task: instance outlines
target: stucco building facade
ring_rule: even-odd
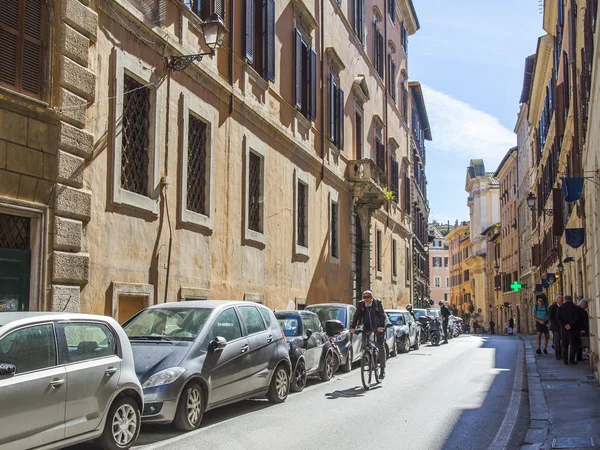
[[[228,1],[206,2],[229,29],[222,48],[181,70],[173,65],[174,57],[208,52],[201,30],[208,13],[196,2],[130,0],[89,2],[67,0],[44,3],[38,14],[48,19],[38,31],[48,44],[40,47],[39,84],[25,79],[18,63],[14,80],[0,80],[0,237],[0,251],[11,255],[10,268],[20,281],[0,294],[3,309],[66,310],[112,315],[121,321],[146,305],[169,301],[228,298],[263,302],[272,308],[301,307],[309,302],[354,302],[369,287],[390,307],[410,302],[413,291],[413,248],[415,219],[413,209],[414,148],[430,136],[422,95],[416,99],[408,83],[408,38],[420,28],[412,1],[388,2],[328,2],[288,1],[246,2]]]
[[[450,231],[450,226],[441,225],[434,223],[429,225],[429,264],[430,297],[436,304],[440,301],[450,301],[450,257],[448,241],[446,240],[446,236]]]

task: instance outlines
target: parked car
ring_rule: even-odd
[[[333,342],[338,346],[343,359],[340,366],[342,371],[347,372],[351,371],[352,363],[360,360],[362,348],[362,336],[356,334],[352,335],[349,331],[351,321],[356,311],[356,307],[349,304],[330,303],[326,304],[316,304],[307,306],[306,310],[316,313],[320,320],[322,327],[325,328],[327,320],[338,320],[342,323],[344,328],[342,332],[332,338]]]
[[[421,338],[420,333],[421,329],[419,325],[408,311],[399,309],[395,309],[393,310],[386,310],[386,314],[393,327],[393,331],[395,338],[394,347],[391,353],[408,353],[411,347],[418,351]]]
[[[93,440],[104,449],[128,449],[136,440],[140,430],[143,405],[142,388],[135,373],[132,350],[128,339],[120,325],[110,317],[68,313],[6,312],[0,315],[0,418],[0,447],[4,450],[33,448],[41,446],[45,449],[52,449]]]
[[[142,384],[146,404],[142,417],[143,422],[164,424],[172,422],[177,429],[188,431],[199,427],[205,411],[241,400],[265,395],[273,403],[280,403],[286,400],[289,390],[291,367],[286,339],[272,311],[262,305],[248,302],[226,301],[186,301],[160,304],[144,309],[126,322],[123,327],[132,344],[136,372]]]
[[[295,392],[301,392],[306,385],[307,377],[318,375],[324,382],[331,379],[338,364],[337,357],[332,348],[329,337],[323,329],[318,317],[314,312],[305,311],[276,311],[275,315],[287,339],[292,367],[291,390]]]

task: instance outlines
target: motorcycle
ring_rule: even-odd
[[[442,326],[439,320],[435,318],[428,317],[429,321],[429,339],[434,347],[440,344],[442,333]]]
[[[430,335],[429,318],[425,316],[419,316],[418,319],[419,326],[421,327],[420,336],[420,344],[422,345],[426,343],[430,340]]]

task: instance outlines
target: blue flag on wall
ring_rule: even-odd
[[[583,245],[585,238],[585,228],[566,228],[565,231],[565,236],[566,244],[576,249]]]
[[[536,284],[535,287],[535,291],[538,292],[542,292],[543,286],[542,284]]]
[[[542,281],[542,287],[547,289],[549,286],[548,280],[544,279],[540,281]]]
[[[584,184],[584,177],[561,177],[562,183],[562,194],[564,198],[565,202],[570,203],[577,201],[581,198]]]

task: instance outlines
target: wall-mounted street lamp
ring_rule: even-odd
[[[496,275],[499,275],[500,267],[498,262],[496,262],[493,268],[494,268]]]
[[[167,68],[173,71],[180,71],[185,69],[194,61],[201,61],[204,56],[214,56],[216,50],[222,46],[227,33],[229,31],[225,26],[222,20],[217,14],[213,14],[211,18],[200,25],[206,46],[210,49],[210,52],[190,55],[174,56],[170,57],[167,61]]]
[[[535,210],[536,202],[536,197],[531,191],[526,198],[527,203],[532,212],[533,211]],[[548,216],[552,216],[553,212],[552,209],[542,209],[543,213]]]

